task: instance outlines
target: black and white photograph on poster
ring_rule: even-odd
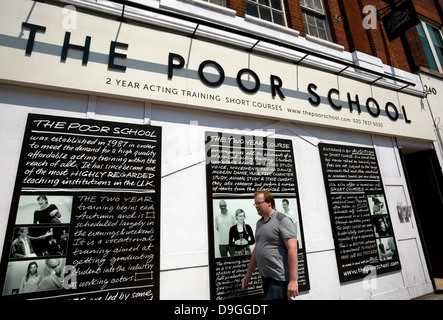
[[[297,246],[298,250],[303,250],[304,246],[301,235],[300,226],[300,219],[298,209],[298,204],[296,198],[283,198],[281,199],[276,199],[276,209],[281,212],[290,217],[294,224],[296,232]]]
[[[255,232],[256,222],[259,218],[256,211],[253,207],[253,200],[249,198],[221,198],[212,200],[214,212],[211,218],[213,219],[213,242],[214,246],[212,252],[214,253],[213,260],[215,263],[215,285],[217,289],[216,299],[232,299],[251,298],[255,296],[261,297],[262,292],[261,281],[257,271],[251,281],[250,290],[247,292],[241,288],[241,281],[248,267],[250,256],[255,246]]]
[[[373,216],[372,218],[372,222],[374,230],[375,236],[377,238],[391,236],[393,235],[393,233],[390,220],[387,216]]]
[[[276,209],[290,217],[296,229],[298,244],[299,278],[299,292],[309,290],[309,277],[307,267],[302,224],[300,212],[292,145],[291,140],[271,139],[253,136],[206,132],[207,168],[208,220],[211,288],[211,297],[216,300],[237,299],[261,299],[263,295],[261,279],[257,269],[253,275],[247,291],[242,290],[241,281],[247,270],[251,254],[255,246],[255,232],[257,221],[261,218],[258,214],[254,202],[254,191],[259,190],[270,190],[275,197]]]
[[[64,278],[63,271],[66,264],[66,258],[48,258],[46,259],[35,259],[31,260],[15,261],[8,263],[5,282],[3,289],[3,295],[31,294],[33,293],[57,290],[63,290]]]
[[[161,128],[153,126],[33,114],[29,114],[24,137],[5,239],[0,269],[0,285],[1,299],[18,298],[128,300],[136,299],[159,300],[160,246],[160,234]],[[57,286],[58,290],[29,290],[19,296],[22,276],[29,273],[29,286],[34,287],[39,274],[44,278],[51,269],[53,280],[63,278],[63,286]],[[38,269],[38,273],[32,271]]]
[[[58,225],[54,226],[33,226],[27,227],[23,226],[14,228],[14,239],[11,246],[10,257],[12,259],[49,256],[57,256],[66,255],[67,251],[67,247],[69,230],[69,226],[63,226]]]
[[[329,211],[335,246],[335,250],[339,274],[340,282],[346,282],[364,278],[367,274],[363,271],[369,267],[374,268],[378,274],[396,271],[402,269],[397,252],[394,233],[375,151],[373,148],[327,144],[321,143],[319,148],[323,171],[324,181],[328,198]]]
[[[387,237],[389,238],[385,238],[377,239],[378,250],[379,254],[380,261],[390,260],[394,260],[398,258],[398,255],[395,243],[393,237]]]
[[[51,224],[70,223],[73,198],[72,195],[29,195],[21,195],[19,201],[16,222],[17,225],[24,224]]]
[[[385,195],[376,194],[372,195],[368,195],[368,197],[369,207],[372,215],[387,214],[386,206],[386,202],[384,196]]]
[[[222,258],[249,255],[252,253],[255,243],[255,225],[257,218],[256,210],[252,207],[252,203],[251,199],[213,199],[214,217],[214,246],[215,258]]]

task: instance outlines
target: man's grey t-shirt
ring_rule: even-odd
[[[279,281],[289,281],[288,252],[283,239],[296,238],[296,231],[293,223],[291,219],[285,215],[275,210],[268,220],[265,223],[263,218],[257,221],[256,230],[256,258],[260,276],[267,278],[272,278]],[[279,216],[277,220],[277,215]]]

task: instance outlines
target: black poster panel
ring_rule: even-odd
[[[340,282],[345,282],[401,269],[398,253],[378,163],[376,156],[375,149],[350,146],[327,144],[321,143],[319,147],[328,202],[331,222],[335,245],[335,249],[339,272]]]
[[[254,206],[253,193],[257,190],[268,190],[272,192],[276,201],[276,206],[279,211],[290,216],[294,223],[297,231],[299,271],[299,292],[309,290],[309,281],[295,168],[295,160],[293,154],[292,141],[248,135],[243,135],[224,133],[206,132],[206,164],[208,211],[208,221],[211,298],[215,300],[240,299],[259,299],[263,297],[261,278],[257,270],[253,275],[248,291],[244,291],[241,287],[241,281],[246,273],[255,243],[255,232],[256,222],[260,219]],[[237,232],[237,225],[241,225],[244,232]]]
[[[24,138],[1,262],[0,281],[2,299],[93,299],[110,300],[159,299],[160,211],[161,127],[29,114]]]
[[[382,18],[382,21],[386,31],[387,36],[389,41],[392,41],[403,34],[411,28],[415,26],[420,22],[412,0],[407,0],[398,6],[394,8]]]

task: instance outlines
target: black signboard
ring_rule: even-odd
[[[394,8],[388,13],[382,17],[382,21],[388,37],[389,41],[392,41],[406,32],[406,31],[415,26],[420,22],[413,3],[412,0],[407,0],[398,6]]]
[[[401,269],[395,238],[377,159],[375,149],[350,146],[327,144],[321,143],[319,146],[327,195],[339,273],[340,283]]]
[[[270,190],[275,197],[277,210],[290,216],[297,230],[299,273],[298,271],[299,291],[305,291],[310,289],[297,184],[292,144],[290,140],[277,139],[248,135],[206,132],[207,186],[209,243],[211,298],[216,300],[237,299],[259,299],[263,297],[261,278],[257,270],[253,275],[248,290],[244,291],[241,286],[241,282],[246,273],[255,242],[255,232],[256,222],[260,219],[254,206],[253,193],[258,190]],[[241,225],[242,233],[236,232],[237,225]]]
[[[2,298],[26,299],[45,298],[119,300],[146,299],[159,299],[160,203],[161,127],[30,114],[28,118],[22,149],[1,262],[0,282]]]

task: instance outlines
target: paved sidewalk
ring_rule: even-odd
[[[443,292],[439,293],[432,293],[419,297],[412,299],[413,300],[443,300]]]

